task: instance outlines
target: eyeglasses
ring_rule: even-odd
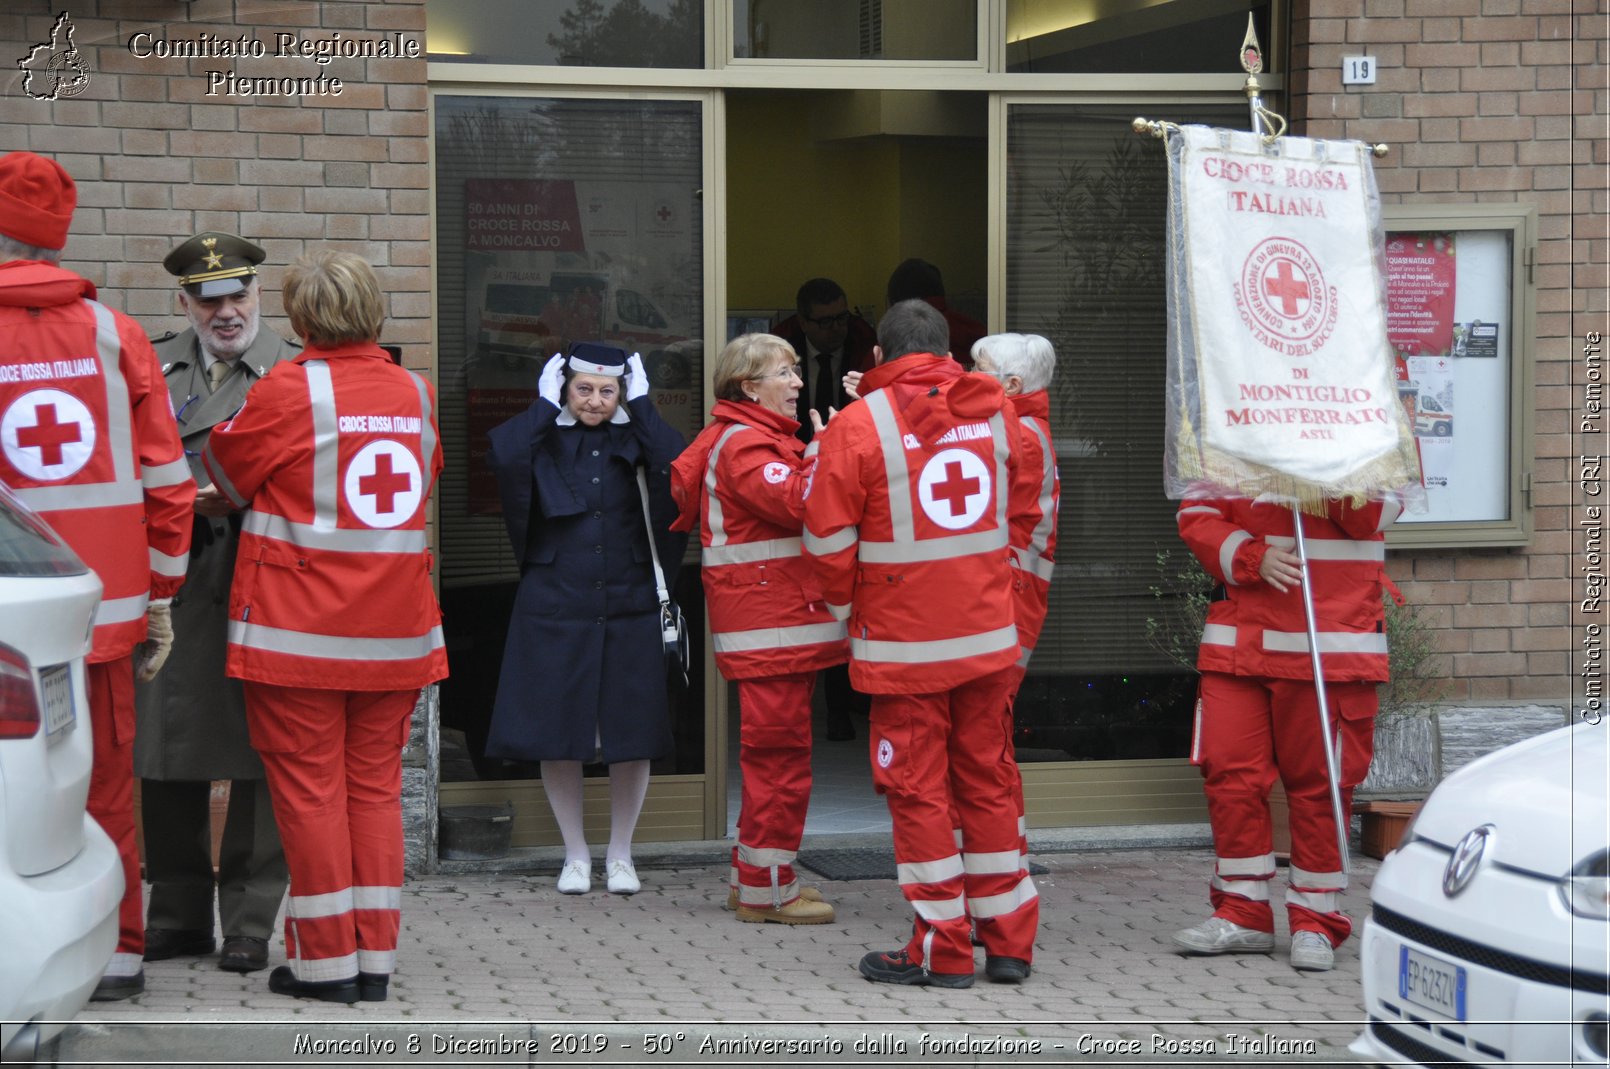
[[[805,321],[820,327],[840,326],[847,325],[851,318],[851,313],[847,311],[832,315],[813,317],[807,316],[803,317]]]
[[[788,377],[800,378],[797,365],[790,365],[789,367],[779,370],[760,375],[753,376],[749,381],[763,381],[774,378],[790,378]]]

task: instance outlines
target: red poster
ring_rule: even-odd
[[[585,249],[573,182],[502,179],[470,179],[465,181],[466,197],[466,249],[478,251],[525,251],[578,252]]]
[[[1454,239],[1452,233],[1389,233],[1386,243],[1387,279],[1387,323],[1390,343],[1401,356],[1447,355],[1452,349],[1456,274]]]

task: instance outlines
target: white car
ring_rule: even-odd
[[[87,1001],[115,950],[123,875],[115,845],[84,809],[91,777],[92,737],[83,666],[91,645],[91,626],[102,588],[99,579],[42,522],[0,484],[0,1062],[28,1061]]]
[[[1429,797],[1396,850],[1385,859],[1373,883],[1371,915],[1365,924],[1360,950],[1366,1027],[1350,1049],[1365,1060],[1384,1065],[1606,1066],[1610,999],[1610,752],[1610,724],[1581,724],[1545,734],[1490,754],[1449,776]]]

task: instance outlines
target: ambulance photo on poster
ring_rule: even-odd
[[[677,270],[693,244],[697,217],[688,207],[689,189],[676,183],[566,180],[466,179],[465,183],[466,379],[471,461],[470,510],[482,514],[498,511],[497,494],[483,463],[487,430],[525,409],[535,398],[538,373],[546,359],[577,341],[600,341],[643,355],[655,404],[666,421],[691,438],[701,425],[701,399],[697,377],[701,354],[693,326],[698,316],[698,287]]]

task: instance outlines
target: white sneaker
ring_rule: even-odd
[[[557,880],[557,889],[560,893],[576,895],[587,893],[591,888],[591,874],[589,861],[566,861]]]
[[[1312,971],[1328,971],[1334,968],[1334,950],[1328,938],[1321,932],[1309,930],[1299,930],[1292,934],[1290,949],[1290,962],[1293,968]]]
[[[612,859],[607,862],[607,886],[610,893],[624,895],[636,894],[642,887],[632,863],[626,860]]]
[[[1274,946],[1274,934],[1243,927],[1220,917],[1214,916],[1194,927],[1175,932],[1171,939],[1177,946],[1194,953],[1211,955],[1244,952],[1270,953]]]

